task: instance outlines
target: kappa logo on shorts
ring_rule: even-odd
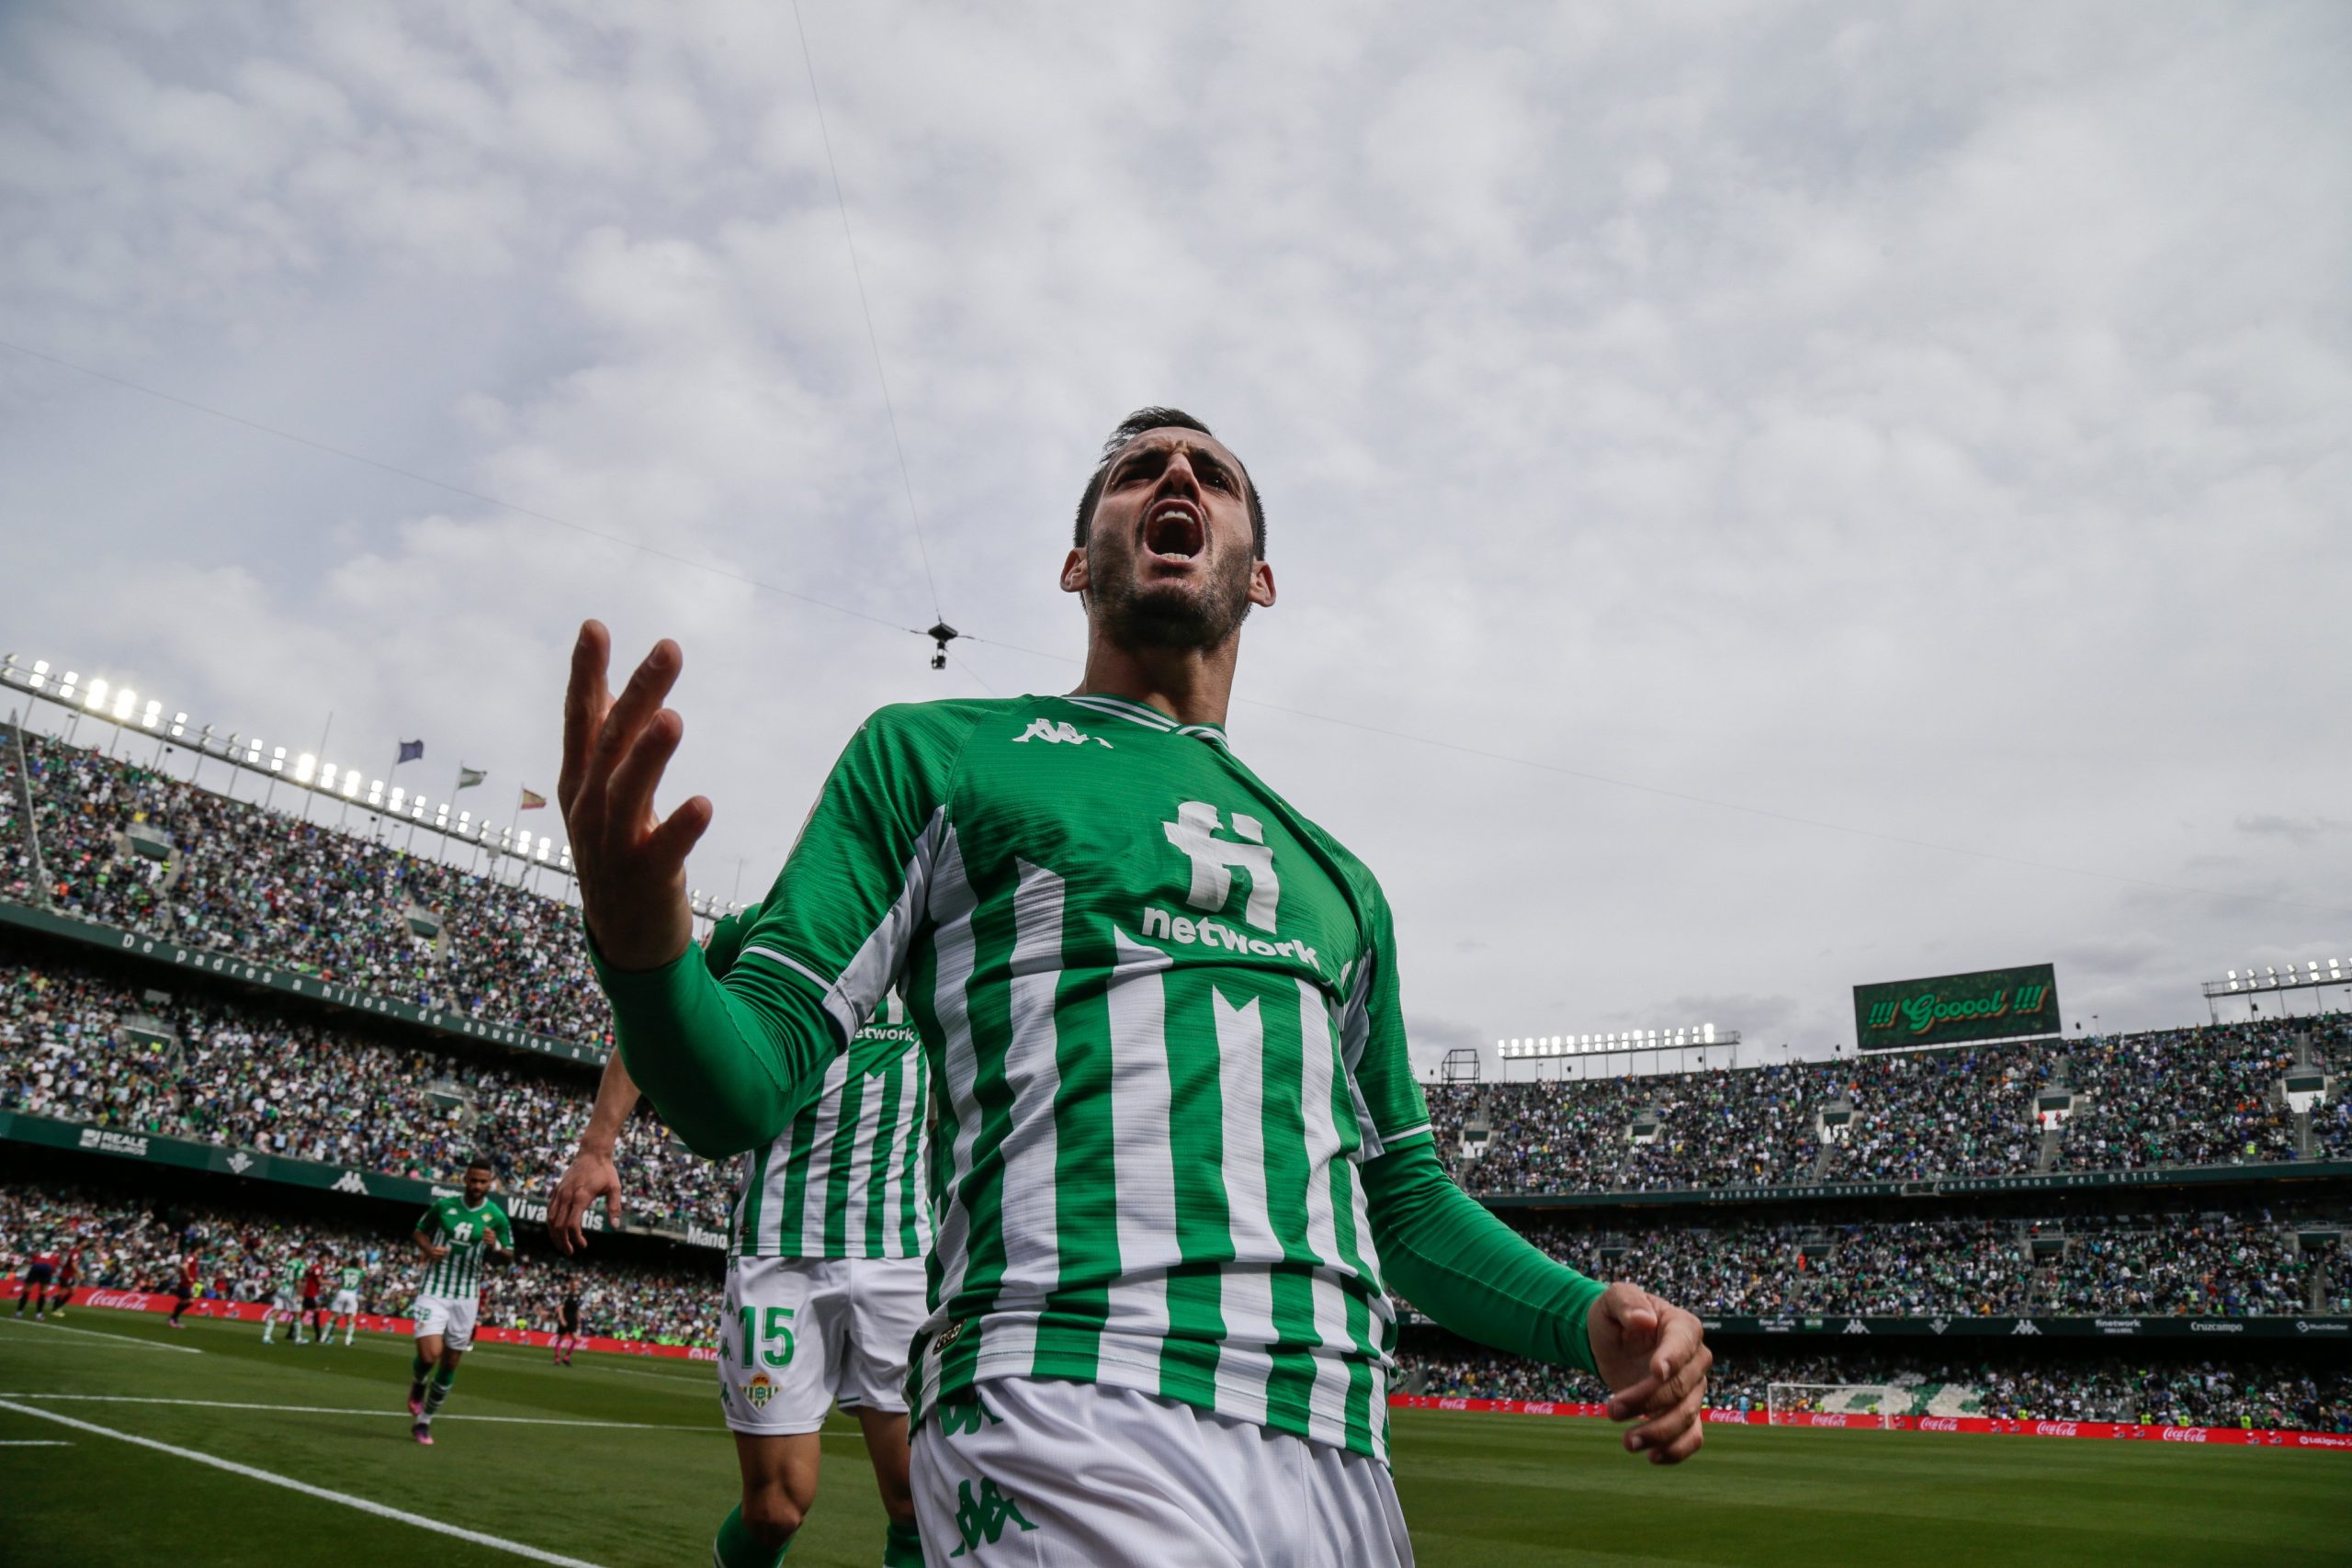
[[[994,1545],[1001,1537],[1008,1522],[1017,1524],[1023,1533],[1038,1528],[1020,1512],[1016,1501],[1001,1491],[992,1480],[981,1480],[976,1495],[972,1481],[959,1483],[959,1505],[955,1519],[963,1542],[949,1557],[959,1558],[984,1544]]]
[[[763,1371],[755,1375],[745,1387],[745,1396],[755,1411],[763,1410],[765,1405],[778,1391],[776,1383]]]

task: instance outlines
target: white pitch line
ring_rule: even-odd
[[[202,1350],[194,1347],[166,1344],[141,1339],[134,1337],[77,1328],[59,1324],[47,1323],[37,1320],[30,1326],[101,1339],[119,1345],[126,1344],[146,1348],[177,1353],[204,1354]],[[10,1318],[2,1321],[17,1322],[20,1320]]]
[[[63,1447],[73,1446],[70,1440],[57,1439],[41,1440],[32,1439],[0,1440],[0,1448]]]
[[[1,1408],[220,1469],[235,1474],[417,1528],[561,1568],[599,1568],[596,1564],[451,1524],[227,1460],[0,1399]]]
[[[12,1392],[0,1395],[0,1399],[34,1399],[59,1402],[112,1403],[288,1413],[357,1416],[413,1419],[405,1411],[367,1407],[329,1407],[295,1404],[211,1401],[168,1397],[34,1392]],[[547,1417],[519,1417],[461,1412],[436,1416],[435,1420],[447,1420],[592,1427],[612,1429],[725,1431],[724,1427],[671,1423],[639,1423]]]

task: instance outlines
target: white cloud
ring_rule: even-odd
[[[1267,8],[1226,27],[1178,16],[1134,28],[1044,5],[979,16],[884,6],[810,13],[810,41],[944,611],[997,641],[1075,653],[1078,616],[1050,581],[1099,432],[1137,402],[1188,403],[1230,435],[1268,492],[1283,604],[1251,623],[1240,696],[1454,742],[1452,751],[1242,705],[1236,727],[1252,761],[1383,872],[1400,914],[1415,1016],[1467,1044],[1518,1027],[1597,1028],[1696,999],[1752,999],[1753,1023],[1826,1048],[1854,981],[2055,955],[2108,1021],[2181,1020],[2222,954],[2344,948],[2340,897],[2352,844],[2307,825],[2339,810],[2351,557],[2335,547],[2352,443],[2352,149],[2340,87],[2352,40],[2326,6],[2240,13],[1538,10],[1431,23],[1427,12]],[[790,15],[717,2],[585,21],[560,8],[22,6],[0,17],[0,336],[690,558],[918,626],[933,615]],[[702,875],[772,866],[847,727],[877,701],[1064,683],[1071,667],[981,643],[933,678],[922,642],[0,353],[0,524],[12,569],[55,590],[12,600],[8,640],[119,671],[228,727],[370,738],[420,731],[509,777],[551,777],[555,694],[577,616],[605,614],[628,649],[672,631],[689,644],[681,784],[719,803]],[[1937,843],[2283,899],[2215,901],[1820,831],[1494,761],[1484,751]]]

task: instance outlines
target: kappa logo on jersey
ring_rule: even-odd
[[[1014,743],[1024,743],[1034,739],[1054,744],[1070,744],[1082,745],[1091,739],[1096,744],[1110,750],[1111,744],[1108,740],[1087,735],[1067,721],[1055,721],[1040,716],[1033,720],[1024,732],[1013,738]]]
[[[1191,858],[1191,878],[1187,904],[1216,915],[1224,911],[1232,896],[1234,870],[1249,872],[1250,888],[1242,917],[1248,923],[1270,933],[1277,929],[1281,886],[1274,871],[1272,850],[1263,842],[1263,827],[1256,818],[1238,812],[1233,813],[1232,830],[1242,842],[1216,838],[1222,825],[1216,807],[1192,800],[1180,805],[1177,820],[1162,824],[1167,841]]]

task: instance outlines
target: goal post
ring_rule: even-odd
[[[1875,1383],[1775,1382],[1768,1384],[1767,1418],[1768,1425],[1812,1424],[1815,1415],[1842,1417],[1835,1425],[1867,1427],[1884,1426],[1888,1387]]]

